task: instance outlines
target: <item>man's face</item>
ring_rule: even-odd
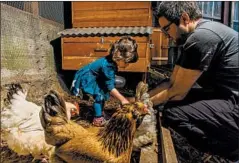
[[[179,26],[178,26],[174,23],[173,23],[168,20],[163,16],[159,18],[159,24],[162,31],[163,32],[170,37],[175,41],[178,39],[180,39],[182,34],[183,34],[187,33],[184,25],[182,23],[181,25],[181,20]]]
[[[160,28],[164,34],[168,35],[170,37],[174,40],[178,39],[177,38],[177,28],[176,24],[173,23],[169,21],[163,16],[159,18],[159,22]]]

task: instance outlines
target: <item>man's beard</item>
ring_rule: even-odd
[[[177,35],[176,42],[177,45],[181,45],[185,43],[190,33],[184,32],[186,31],[180,30],[178,27],[177,31]]]

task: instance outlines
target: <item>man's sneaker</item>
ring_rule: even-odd
[[[107,121],[103,118],[105,117],[95,117],[93,120],[93,125],[97,127],[103,127],[106,123]]]

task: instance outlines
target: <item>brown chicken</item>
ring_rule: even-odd
[[[85,163],[110,162],[115,163],[129,163],[131,155],[133,143],[133,139],[136,129],[136,123],[138,119],[140,119],[149,113],[148,110],[143,103],[139,102],[124,105],[116,111],[111,118],[104,128],[100,129],[98,133],[91,133],[89,132],[81,126],[68,119],[69,115],[66,111],[65,103],[62,97],[58,93],[54,91],[50,91],[48,95],[45,98],[44,105],[41,111],[40,116],[41,122],[43,127],[45,131],[45,138],[47,143],[52,145],[56,147],[54,156],[51,161],[54,162],[65,162],[72,163],[76,162]]]

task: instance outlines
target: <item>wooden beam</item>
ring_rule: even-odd
[[[228,26],[230,25],[230,2],[228,1],[222,2],[223,3],[222,7],[223,5],[222,10],[222,23]]]
[[[36,1],[30,3],[32,3],[32,12],[34,16],[39,16],[39,3]]]
[[[229,25],[232,29],[233,27],[234,13],[235,7],[235,2],[230,2],[230,9],[231,7],[230,14],[230,18],[229,22],[231,23]]]
[[[161,142],[162,154],[163,159],[163,163],[178,163],[174,147],[173,142],[172,140],[170,131],[162,126],[161,119],[161,114],[159,113],[160,114],[159,117],[160,130]]]
[[[166,57],[152,57],[153,62],[154,61],[158,60],[162,61],[160,60],[166,61],[169,59]]]

